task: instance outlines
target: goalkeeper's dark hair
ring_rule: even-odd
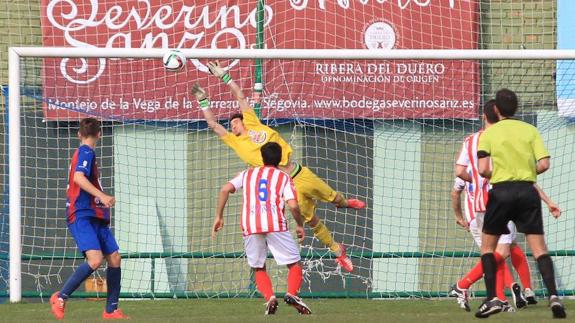
[[[268,142],[261,147],[261,153],[264,165],[267,166],[272,166],[276,167],[280,164],[282,157],[282,149],[280,145],[274,142]]]
[[[233,121],[234,119],[238,118],[243,121],[243,114],[241,113],[236,113],[234,114],[229,118],[229,122]]]
[[[80,121],[79,134],[84,138],[93,137],[97,137],[101,130],[100,122],[97,119],[93,118],[85,118]]]
[[[513,91],[505,88],[497,91],[495,101],[496,106],[500,114],[504,117],[510,117],[514,116],[518,108],[518,99],[516,95]]]
[[[496,101],[494,99],[487,101],[484,105],[483,109],[483,113],[487,121],[491,124],[493,124],[499,121],[498,115],[496,114],[495,109]]]

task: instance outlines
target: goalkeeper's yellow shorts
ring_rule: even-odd
[[[308,168],[297,164],[296,168],[292,174],[293,179],[297,193],[298,204],[303,218],[306,223],[312,220],[313,216],[315,215],[316,201],[319,200],[326,202],[332,202],[336,199],[337,192],[333,189],[319,177]]]

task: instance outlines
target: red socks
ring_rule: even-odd
[[[287,292],[292,295],[297,296],[301,286],[302,282],[302,269],[301,264],[297,263],[290,266],[289,267],[287,283]],[[272,283],[265,269],[256,269],[254,275],[256,284],[258,291],[262,294],[267,302],[274,294],[273,290]]]
[[[301,286],[302,282],[302,269],[301,264],[297,263],[295,264],[294,264],[289,267],[287,287],[287,292],[292,295],[297,296]]]
[[[505,278],[505,272],[508,271],[505,260],[501,255],[496,252],[492,253],[494,254],[497,264],[496,279],[496,294],[498,298],[502,301],[506,300],[504,289],[505,285],[504,286]]]
[[[504,286],[510,286],[513,281],[511,274],[505,262],[505,259],[499,254],[495,252],[494,255],[497,263],[496,284],[497,297],[502,300],[506,300],[504,292]],[[480,260],[466,275],[466,276],[457,283],[457,287],[461,289],[467,289],[474,283],[483,277],[483,270],[482,265]]]
[[[529,267],[527,259],[522,249],[517,244],[511,248],[511,259],[513,266],[517,272],[523,286],[523,288],[527,288],[531,289],[531,279]]]
[[[483,277],[483,269],[481,261],[479,261],[466,275],[465,277],[460,280],[457,284],[458,288],[463,289],[467,289],[474,283]]]
[[[507,288],[511,289],[513,287],[511,286],[514,282],[514,279],[510,270],[508,266],[506,260],[504,263],[503,261],[504,273],[504,287]]]
[[[267,301],[274,295],[271,281],[265,270],[266,269],[261,269],[257,270],[256,268],[254,275],[255,276],[256,286],[259,292],[262,294],[266,301]]]

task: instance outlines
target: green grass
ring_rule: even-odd
[[[268,317],[263,316],[264,307],[262,299],[238,299],[214,300],[201,299],[192,300],[121,301],[121,306],[125,313],[131,316],[133,322],[239,322],[243,323],[262,322],[327,322],[331,323],[342,322],[350,323],[371,322],[416,322],[420,323],[441,322],[456,322],[475,321],[473,314],[460,310],[454,300],[424,300],[420,299],[394,300],[325,299],[305,300],[315,314],[308,317],[299,316],[293,308],[281,303],[276,315]],[[54,322],[48,304],[0,304],[0,322]],[[66,322],[99,322],[104,305],[103,301],[72,300],[67,305]],[[489,318],[489,322],[552,322],[551,313],[545,300],[539,304],[515,313],[501,313]],[[565,300],[567,309],[575,308],[575,300]],[[479,301],[474,301],[472,305],[473,311],[479,306]]]

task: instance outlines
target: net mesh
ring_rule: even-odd
[[[399,295],[440,293],[475,261],[467,255],[474,250],[470,237],[455,225],[449,205],[449,194],[453,180],[453,161],[465,135],[480,128],[479,120],[460,119],[376,119],[354,118],[353,109],[347,109],[352,118],[334,120],[297,117],[298,109],[284,109],[295,118],[264,121],[278,130],[294,148],[293,159],[309,167],[335,189],[350,197],[359,197],[368,203],[367,210],[336,209],[328,203],[319,203],[317,213],[337,239],[347,245],[356,269],[350,274],[340,272],[329,252],[309,232],[302,249],[306,276],[305,291],[315,293],[387,293]],[[239,295],[254,292],[248,266],[242,256],[243,246],[239,224],[240,199],[236,196],[230,201],[225,230],[215,241],[209,237],[219,187],[246,166],[202,121],[184,120],[189,111],[198,112],[197,102],[193,107],[170,119],[157,117],[166,111],[152,109],[147,119],[132,119],[128,116],[111,117],[103,110],[86,114],[104,119],[104,135],[97,149],[104,190],[115,196],[118,201],[113,213],[114,232],[125,258],[123,262],[123,291],[137,295],[153,293],[176,293],[184,295]],[[24,96],[22,123],[23,235],[24,270],[26,288],[43,291],[53,289],[82,261],[66,229],[64,214],[68,164],[77,145],[77,121],[50,120],[45,117],[50,106],[61,113],[74,113],[82,104],[76,102],[80,88],[68,89],[66,94],[51,95],[58,87],[37,88],[32,85],[38,76],[24,73],[23,84],[33,92]],[[572,130],[567,121],[552,111],[521,114],[521,118],[538,126],[553,157],[553,171],[540,177],[541,185],[566,213],[570,212],[570,182],[575,173],[570,165]],[[231,101],[222,99],[227,93],[219,80],[214,77],[200,80],[213,99],[212,104],[217,116],[224,119],[238,109]],[[547,231],[550,250],[565,250],[571,221],[567,217],[558,221],[549,221]],[[561,287],[569,289],[572,258],[557,258],[556,266]],[[170,85],[181,101],[190,100],[190,81]],[[281,289],[285,280],[285,271],[270,264],[277,287]],[[24,58],[22,66],[41,65],[42,59]],[[276,111],[266,98],[261,115]],[[522,68],[542,65],[540,61],[523,61]],[[247,83],[241,76],[232,71],[239,84]],[[164,107],[168,97],[155,98]],[[167,76],[157,77],[157,82],[166,83]],[[91,98],[98,98],[97,91],[90,89]],[[124,90],[123,82],[117,82],[120,93]],[[531,102],[522,101],[525,111]],[[134,78],[137,69],[129,69]],[[284,62],[288,66],[300,63]],[[64,259],[76,255],[76,260]],[[308,89],[317,85],[309,82]]]
[[[453,177],[453,161],[464,137],[482,126],[477,118],[480,104],[502,86],[516,90],[521,101],[520,118],[538,126],[553,157],[552,170],[540,177],[540,184],[567,215],[557,221],[545,218],[548,248],[564,256],[554,258],[560,290],[575,290],[571,239],[575,225],[571,217],[574,171],[571,165],[575,137],[569,121],[557,114],[557,98],[571,95],[572,90],[555,86],[573,80],[571,61],[557,67],[555,60],[507,61],[497,59],[485,61],[418,60],[384,61],[311,61],[265,60],[263,66],[262,119],[294,147],[293,157],[346,196],[366,200],[367,210],[337,209],[329,203],[318,203],[317,213],[337,240],[347,245],[356,269],[350,274],[342,272],[308,228],[302,248],[305,277],[303,292],[330,296],[439,296],[477,261],[476,250],[468,233],[456,227],[449,203]],[[23,295],[44,295],[61,287],[62,283],[83,260],[67,230],[64,215],[68,165],[77,145],[78,116],[92,115],[104,121],[103,136],[96,150],[104,190],[117,197],[112,226],[124,257],[122,289],[126,296],[228,297],[252,295],[256,290],[244,257],[239,222],[240,196],[232,197],[226,214],[226,227],[215,241],[209,237],[218,189],[246,165],[207,128],[189,90],[196,80],[209,92],[213,110],[222,123],[239,108],[225,85],[205,72],[205,60],[189,61],[184,72],[166,73],[159,60],[94,60],[22,58],[22,179]],[[461,49],[554,49],[557,23],[554,1],[491,1],[316,1],[296,1],[267,5],[264,31],[266,48],[366,48]],[[126,13],[135,4],[123,1],[121,20],[130,22],[118,32],[110,32],[103,17],[116,2],[98,1],[97,25],[70,30],[70,37],[95,46],[168,47],[224,48],[246,48],[256,44],[256,1],[230,5],[224,2],[143,1],[137,12],[156,14],[169,5],[177,12],[163,23],[175,26],[162,28],[156,19],[146,28]],[[70,22],[71,8],[79,9],[75,18],[89,19],[95,4],[84,1],[45,1],[40,2],[16,1],[0,15],[8,27],[8,38],[1,45],[76,46],[53,26]],[[2,127],[3,220],[0,232],[2,251],[8,248],[7,203],[7,139],[8,116],[4,108]],[[222,61],[253,103],[254,61]],[[286,269],[267,261],[277,291],[285,290]],[[0,83],[7,83],[6,50],[0,50]],[[7,288],[7,257],[1,260],[0,280]],[[535,288],[542,288],[535,264],[531,263]],[[106,277],[102,268],[95,275]]]

